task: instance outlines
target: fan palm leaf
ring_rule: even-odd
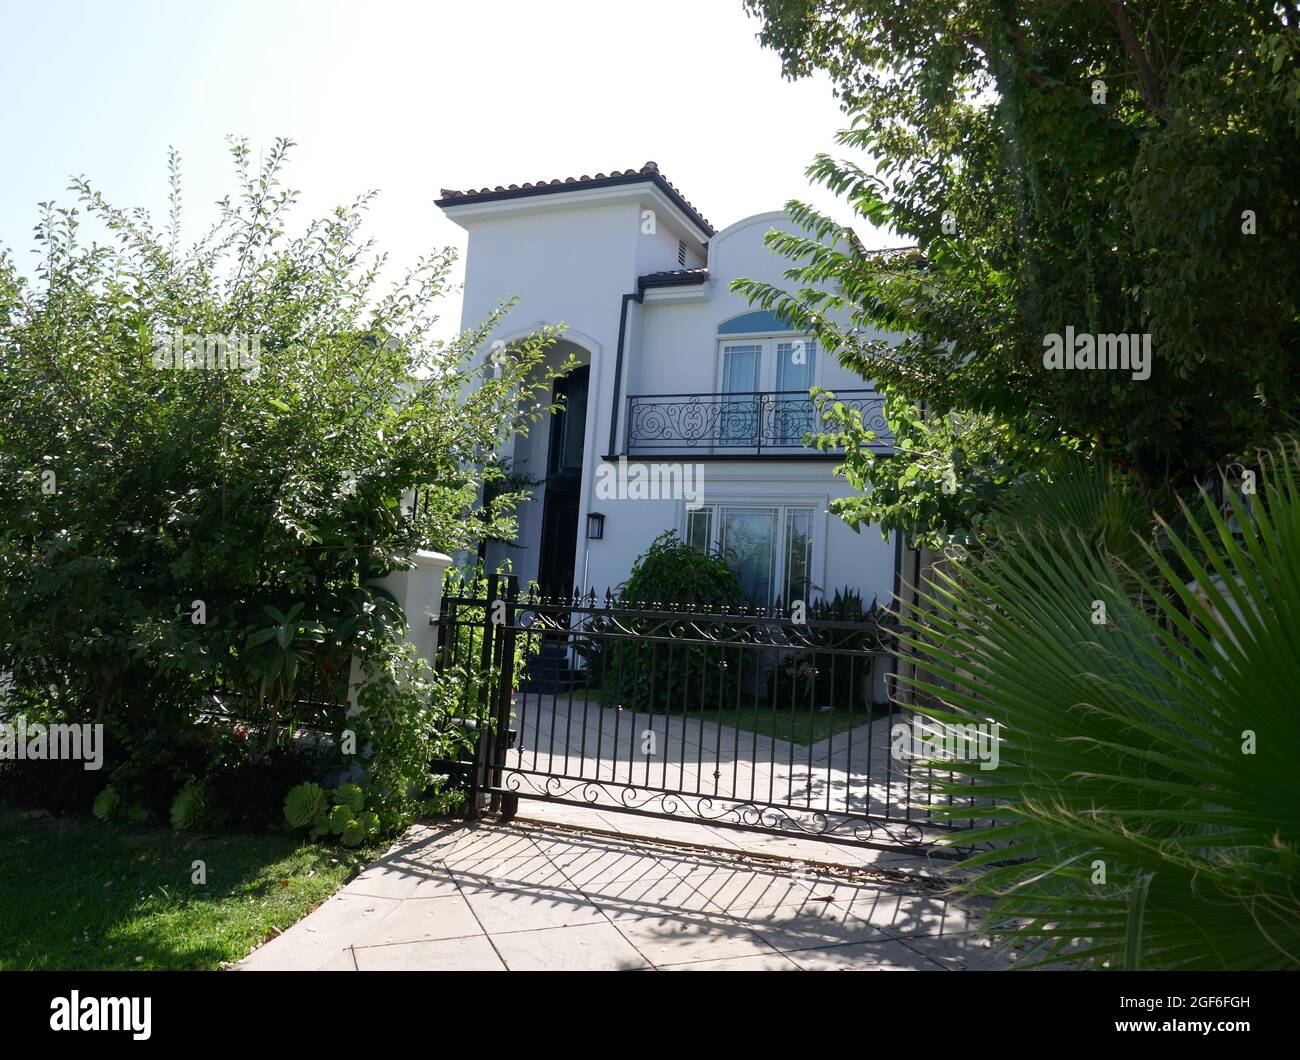
[[[927,608],[899,640],[921,663],[912,683],[926,704],[915,709],[942,724],[998,723],[1000,739],[997,769],[986,772],[973,763],[935,762],[956,778],[938,786],[966,796],[977,783],[982,805],[959,799],[947,813],[974,822],[986,846],[965,863],[978,870],[965,889],[994,899],[986,930],[1028,948],[1031,966],[1069,955],[1097,966],[1191,969],[1300,968],[1300,783],[1296,780],[1300,737],[1300,446],[1288,439],[1262,463],[1259,497],[1231,500],[1230,519],[1212,505],[1159,528],[1160,548],[1138,535],[1124,542],[1114,528],[1133,514],[1130,499],[1081,494],[1088,503],[1071,507],[1041,490],[1013,508],[1023,527],[1003,518],[991,548],[941,570],[922,595]]]

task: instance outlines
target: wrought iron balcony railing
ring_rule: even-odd
[[[805,448],[805,436],[829,430],[824,418],[807,391],[650,395],[636,395],[628,397],[627,455],[640,455],[663,451],[744,455],[772,453],[795,453]],[[893,442],[883,414],[883,397],[871,390],[835,390],[836,400],[860,413],[864,426],[878,435],[872,448],[889,448]]]

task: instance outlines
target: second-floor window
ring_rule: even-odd
[[[817,344],[810,338],[797,336],[720,339],[720,444],[729,446],[798,445],[809,431],[814,430],[814,410],[807,391],[816,383]]]

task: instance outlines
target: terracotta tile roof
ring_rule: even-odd
[[[680,192],[677,188],[664,178],[655,162],[650,161],[639,169],[613,170],[609,174],[598,173],[594,176],[585,175],[518,185],[487,187],[466,190],[442,189],[436,206],[449,206],[542,194],[646,181],[655,183],[701,228],[710,236],[715,234],[713,227]]]

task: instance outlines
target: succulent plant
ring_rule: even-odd
[[[337,835],[341,835],[348,823],[355,820],[355,815],[349,806],[337,805],[329,812],[329,823],[332,832]]]
[[[366,831],[361,821],[357,819],[352,819],[345,824],[340,837],[342,845],[349,847],[359,846],[366,836]]]
[[[191,779],[181,790],[172,802],[170,810],[170,821],[173,828],[178,831],[195,829],[201,822],[207,808],[207,796],[201,785]]]
[[[338,805],[346,806],[356,814],[360,813],[363,809],[365,804],[365,794],[358,785],[350,783],[344,783],[335,788],[332,794],[334,802]]]
[[[310,838],[317,839],[331,835],[338,836],[343,846],[354,847],[382,833],[386,825],[377,812],[365,810],[365,792],[356,784],[346,783],[328,791],[313,783],[308,782],[292,788],[285,798],[285,819],[293,827],[310,827]]]
[[[92,811],[95,816],[101,820],[109,820],[117,813],[121,805],[121,797],[111,783],[103,789],[96,797],[93,802]]]
[[[324,791],[318,784],[306,782],[291,788],[284,801],[284,815],[287,822],[291,827],[298,828],[307,827],[326,810],[326,796]]]

